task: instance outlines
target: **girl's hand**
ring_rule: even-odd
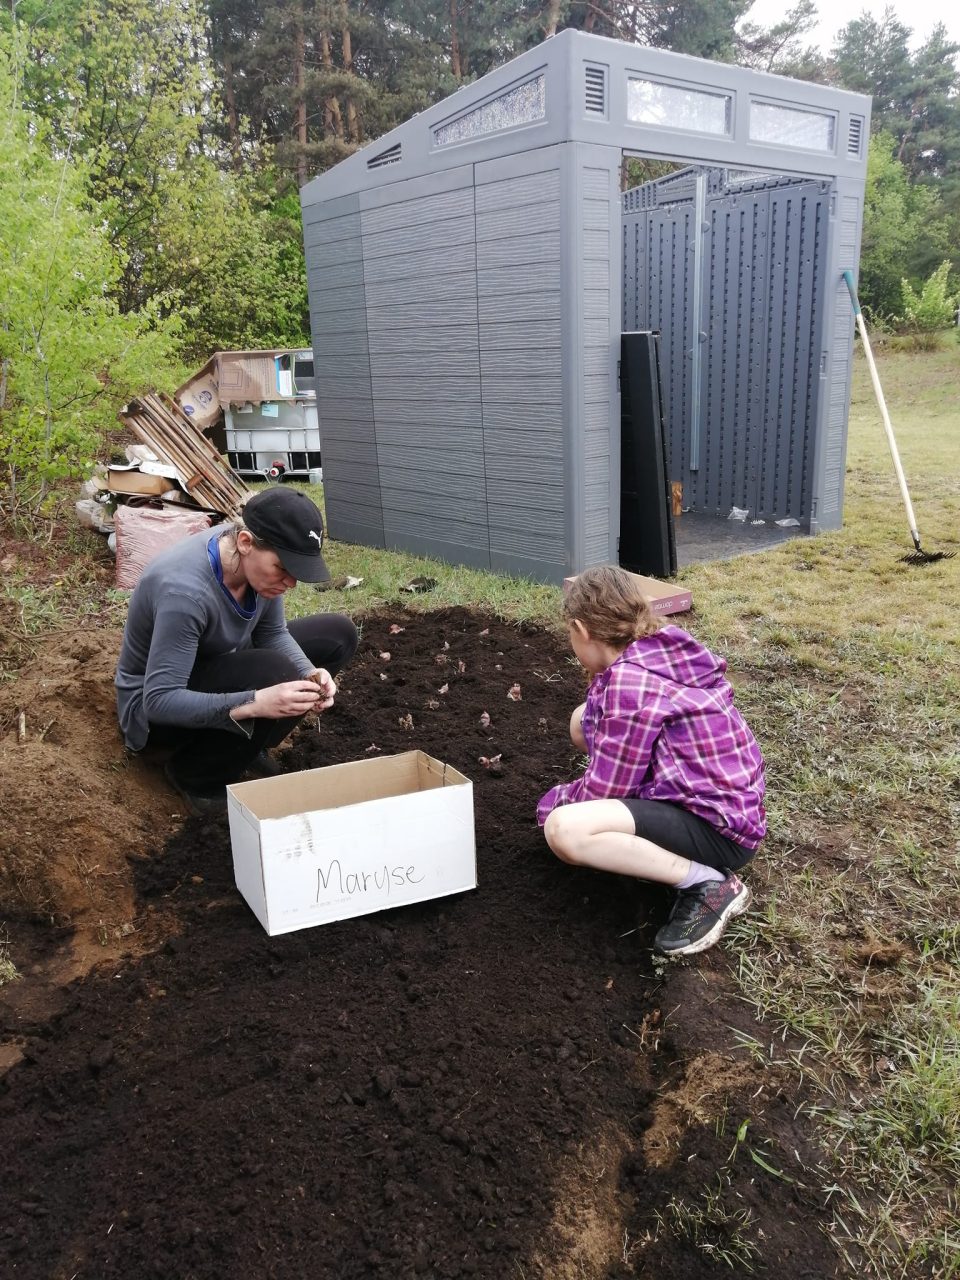
[[[582,718],[587,703],[583,703],[578,706],[571,715],[570,726],[570,735],[573,745],[586,754],[587,746],[582,727]]]

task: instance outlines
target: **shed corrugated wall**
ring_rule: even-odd
[[[359,196],[349,196],[304,210],[304,234],[315,363],[315,378],[325,476],[337,479],[324,487],[328,524],[342,539],[377,546],[383,546],[383,520],[370,365]]]
[[[611,323],[620,289],[619,269],[619,246],[613,242],[611,226],[615,226],[618,215],[617,193],[609,163],[603,167],[589,163],[589,149],[580,147],[577,155],[580,201],[582,279],[580,291],[583,395],[581,411],[573,416],[583,423],[583,484],[575,499],[583,504],[583,560],[586,565],[601,563],[611,559],[611,532],[620,533],[619,491],[613,492],[618,468],[611,470],[611,420],[615,416],[612,402],[615,392],[611,384],[611,352],[617,350],[612,342]]]
[[[304,218],[328,522],[331,534],[341,540],[413,550],[452,561],[558,581],[571,570],[571,503],[576,506],[587,561],[608,560],[618,513],[611,511],[610,459],[612,278],[610,216],[616,216],[616,194],[609,168],[583,164],[576,176],[581,195],[582,277],[571,283],[561,234],[562,187],[575,164],[571,147],[547,147],[527,157],[508,157],[306,208]],[[562,321],[567,298],[579,320],[571,327],[584,350],[574,369],[565,364]],[[571,481],[572,435],[583,449],[583,467]],[[570,422],[573,389],[578,388],[576,433]]]
[[[490,566],[496,569],[551,574],[550,566],[562,565],[565,505],[561,315],[560,158],[555,147],[535,156],[520,173],[514,159],[477,165],[477,240],[482,411],[489,510]]]
[[[822,303],[827,267],[830,191],[827,183],[772,177],[728,184],[719,170],[711,173],[705,202],[699,315],[694,315],[694,210],[692,185],[672,176],[625,194],[623,232],[627,264],[624,289],[624,324],[662,332],[670,478],[684,483],[684,501],[695,510],[724,514],[736,506],[761,519],[793,517],[806,525],[813,516],[813,448],[820,406],[823,338]],[[699,341],[702,361],[698,421],[693,423],[692,351]],[[700,442],[693,466],[695,434]]]

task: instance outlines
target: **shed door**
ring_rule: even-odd
[[[820,388],[821,310],[830,192],[826,182],[769,177],[733,182],[724,170],[708,173],[702,220],[697,215],[693,170],[649,184],[624,195],[624,327],[661,330],[669,473],[684,484],[684,503],[692,509],[726,515],[733,506],[748,509],[751,519],[795,518],[806,524],[811,514],[811,472],[817,403]]]

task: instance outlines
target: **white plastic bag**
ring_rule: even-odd
[[[89,528],[101,533],[109,533],[114,527],[113,520],[107,507],[91,496],[77,501],[75,505],[75,511],[79,524],[84,528]]]

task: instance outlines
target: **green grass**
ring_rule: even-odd
[[[556,587],[454,565],[402,552],[380,550],[328,539],[324,546],[324,556],[334,581],[347,577],[363,579],[360,586],[348,589],[319,591],[308,584],[299,584],[287,598],[287,615],[298,616],[316,611],[319,599],[322,609],[358,615],[391,605],[424,611],[453,606],[480,608],[507,621],[555,626],[558,622],[560,593]],[[419,595],[401,590],[416,577],[434,579],[437,586]],[[322,486],[303,485],[304,490],[323,508],[324,504]]]
[[[735,1199],[721,1177],[717,1183],[706,1188],[701,1196],[693,1201],[679,1197],[671,1197],[662,1212],[655,1213],[654,1217],[660,1232],[686,1242],[697,1249],[710,1269],[725,1267],[739,1274],[752,1274],[762,1251],[756,1240],[756,1230],[751,1209],[735,1203]]]
[[[299,584],[287,599],[289,617],[317,611],[318,601],[324,610],[360,614],[395,604],[411,610],[430,610],[457,605],[482,609],[508,621],[555,625],[558,617],[559,591],[555,587],[452,565],[403,553],[385,551],[330,541],[325,544],[324,555],[334,581],[344,577],[362,578],[362,584],[357,588],[319,591],[308,584]],[[402,587],[418,576],[436,579],[436,586],[423,594],[403,592]],[[306,486],[315,499],[323,499],[316,487]]]
[[[817,1115],[835,1163],[833,1235],[855,1264],[882,1276],[960,1275],[960,1238],[953,1190],[960,1174],[960,1007],[957,991],[960,900],[960,663],[956,614],[960,560],[913,568],[898,559],[913,548],[890,456],[864,363],[858,360],[852,401],[844,529],[733,562],[696,567],[683,573],[699,610],[694,630],[728,656],[739,699],[766,749],[770,795],[770,836],[756,868],[759,907],[731,931],[742,994],[779,1033],[777,1055],[820,1091]],[[884,355],[878,363],[925,549],[957,550],[960,519],[960,352],[955,343],[931,356]]]
[[[12,637],[21,642],[52,631],[108,622],[118,626],[123,626],[129,592],[101,589],[91,553],[91,536],[79,531],[76,537],[71,531],[50,554],[50,563],[16,561],[5,569],[0,582],[0,616]]]

